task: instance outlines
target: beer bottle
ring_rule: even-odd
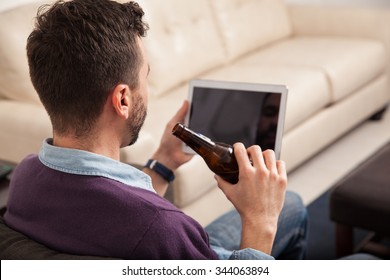
[[[201,134],[197,133],[193,131],[178,122],[174,127],[172,131],[173,134],[184,142],[203,158],[210,170],[221,177],[225,180],[233,184],[238,183],[238,176],[239,170],[237,162],[233,152],[233,146],[223,143],[216,143]]]

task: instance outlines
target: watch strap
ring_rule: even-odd
[[[145,167],[146,167],[154,171],[160,175],[163,178],[170,183],[171,182],[175,179],[175,177],[173,171],[162,164],[156,160],[152,159],[149,159],[146,164]]]

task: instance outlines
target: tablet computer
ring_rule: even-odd
[[[187,113],[184,124],[194,131],[203,135],[215,142],[222,142],[232,145],[237,142],[241,142],[247,147],[256,144],[260,146],[263,150],[270,149],[274,150],[277,158],[279,159],[280,155],[283,130],[284,125],[288,88],[283,85],[262,84],[205,80],[192,80],[189,84],[189,88],[188,99],[190,103],[190,107]],[[191,148],[184,144],[183,148],[186,153],[194,153]]]

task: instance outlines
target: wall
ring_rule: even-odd
[[[291,4],[298,4],[319,5],[328,5],[337,6],[335,5],[342,6],[362,6],[383,7],[390,7],[390,1],[388,0],[284,0],[286,3]]]

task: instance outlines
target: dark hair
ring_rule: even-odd
[[[78,136],[84,135],[90,131],[101,112],[109,94],[117,84],[122,83],[128,84],[131,89],[137,89],[139,81],[139,72],[143,61],[137,38],[145,35],[148,27],[142,20],[144,13],[140,6],[134,2],[122,4],[114,1],[104,0],[74,0],[69,2],[58,1],[50,7],[46,5],[39,8],[35,28],[30,35],[27,41],[27,51],[31,80],[37,92],[51,119],[54,131],[60,134],[65,134],[71,132]]]

